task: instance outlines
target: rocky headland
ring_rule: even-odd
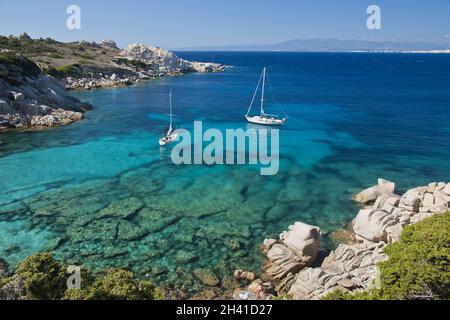
[[[18,128],[38,127],[40,128],[66,125],[83,118],[83,113],[92,108],[89,103],[84,103],[68,95],[64,86],[60,81],[43,73],[39,67],[21,54],[4,51],[0,53],[0,130],[4,130]]]
[[[117,47],[115,41],[107,40],[100,43],[82,41],[69,43],[64,43],[49,39],[33,39],[25,33],[19,37],[8,37],[0,36],[0,129],[48,127],[64,125],[83,118],[83,113],[93,107],[70,96],[64,91],[77,89],[86,90],[111,87],[121,87],[160,77],[181,75],[192,72],[216,72],[225,70],[225,66],[219,64],[187,61],[178,57],[172,52],[164,49],[134,43],[123,50]]]
[[[115,43],[106,45],[105,42],[99,45],[95,43],[89,43],[88,46],[95,47],[99,46],[104,49],[108,48],[115,52],[109,53],[114,55],[109,66],[100,66],[86,64],[82,65],[75,63],[71,65],[69,73],[61,76],[61,80],[65,83],[67,89],[90,89],[110,87],[118,87],[135,84],[142,81],[155,79],[159,77],[175,76],[193,72],[198,72],[202,73],[223,71],[226,67],[219,64],[187,61],[178,57],[172,52],[161,48],[148,46],[141,44],[132,44],[123,50],[112,48],[117,48]]]
[[[279,239],[266,239],[262,246],[263,253],[268,257],[260,278],[253,281],[246,290],[254,297],[260,296],[264,292],[263,296],[269,297],[273,294],[290,297],[297,300],[317,300],[337,290],[344,292],[353,292],[366,291],[376,287],[379,283],[379,271],[377,264],[388,259],[388,255],[383,251],[389,244],[399,241],[401,233],[406,226],[416,223],[434,215],[448,212],[450,205],[450,183],[436,182],[409,190],[402,195],[396,194],[396,187],[395,183],[379,178],[378,184],[365,190],[354,196],[354,200],[360,203],[363,207],[353,221],[351,229],[342,231],[346,236],[347,241],[342,243],[323,260],[319,267],[316,260],[320,244],[321,236],[320,228],[297,222],[280,235]],[[237,294],[234,298],[241,298]]]

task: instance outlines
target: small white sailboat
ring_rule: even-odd
[[[266,67],[264,67],[263,71],[260,78],[252,100],[247,113],[245,116],[248,122],[256,124],[265,125],[271,125],[280,126],[285,124],[287,117],[282,118],[276,115],[266,114],[264,110],[264,102],[265,102],[264,98],[266,82]],[[260,106],[260,115],[250,115],[250,113],[261,83],[261,79],[262,81],[261,101]]]
[[[176,141],[178,137],[178,133],[177,132],[173,130],[173,123],[172,104],[172,91],[171,89],[169,96],[169,103],[170,107],[169,120],[170,122],[169,129],[165,136],[159,140],[159,142],[160,146],[164,146],[168,144],[172,143]]]

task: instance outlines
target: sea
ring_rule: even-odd
[[[259,273],[264,260],[259,247],[266,238],[277,238],[281,232],[297,221],[320,227],[323,236],[320,256],[324,256],[338,244],[332,233],[349,226],[360,208],[351,199],[354,194],[377,183],[379,177],[396,182],[399,195],[410,188],[436,181],[450,181],[450,54],[352,53],[214,52],[176,52],[180,57],[190,60],[221,63],[229,66],[224,73],[195,73],[159,79],[124,88],[70,92],[75,96],[96,106],[83,120],[68,126],[47,130],[0,133],[0,258],[5,259],[12,269],[24,258],[37,252],[50,251],[65,264],[82,265],[99,272],[108,268],[124,268],[165,288],[193,296],[210,289],[204,278],[214,279],[214,287],[225,292],[233,286],[233,273],[237,268]],[[287,114],[289,118],[284,126],[279,128],[279,173],[262,177],[258,165],[175,165],[170,157],[173,146],[161,148],[157,142],[168,127],[168,94],[173,91],[174,126],[192,131],[194,121],[202,121],[205,128],[228,129],[250,129],[244,118],[264,65],[268,71],[265,112]]]

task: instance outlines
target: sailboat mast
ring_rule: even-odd
[[[263,72],[263,81],[262,85],[261,102],[261,115],[265,114],[264,113],[264,102],[265,86],[266,71],[266,67],[264,67]]]
[[[172,90],[170,90],[169,98],[170,104],[170,112],[169,116],[170,120],[169,135],[171,133],[173,129],[172,124],[172,115],[173,117],[172,112]]]

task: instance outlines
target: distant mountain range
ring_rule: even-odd
[[[440,41],[432,41],[428,42],[422,41],[381,41],[359,40],[344,40],[329,38],[327,39],[299,39],[268,45],[241,45],[219,46],[185,47],[176,49],[178,51],[325,51],[340,51],[345,52],[354,51],[383,52],[387,51],[394,52],[417,51],[441,51],[450,49],[450,38],[445,38]]]

